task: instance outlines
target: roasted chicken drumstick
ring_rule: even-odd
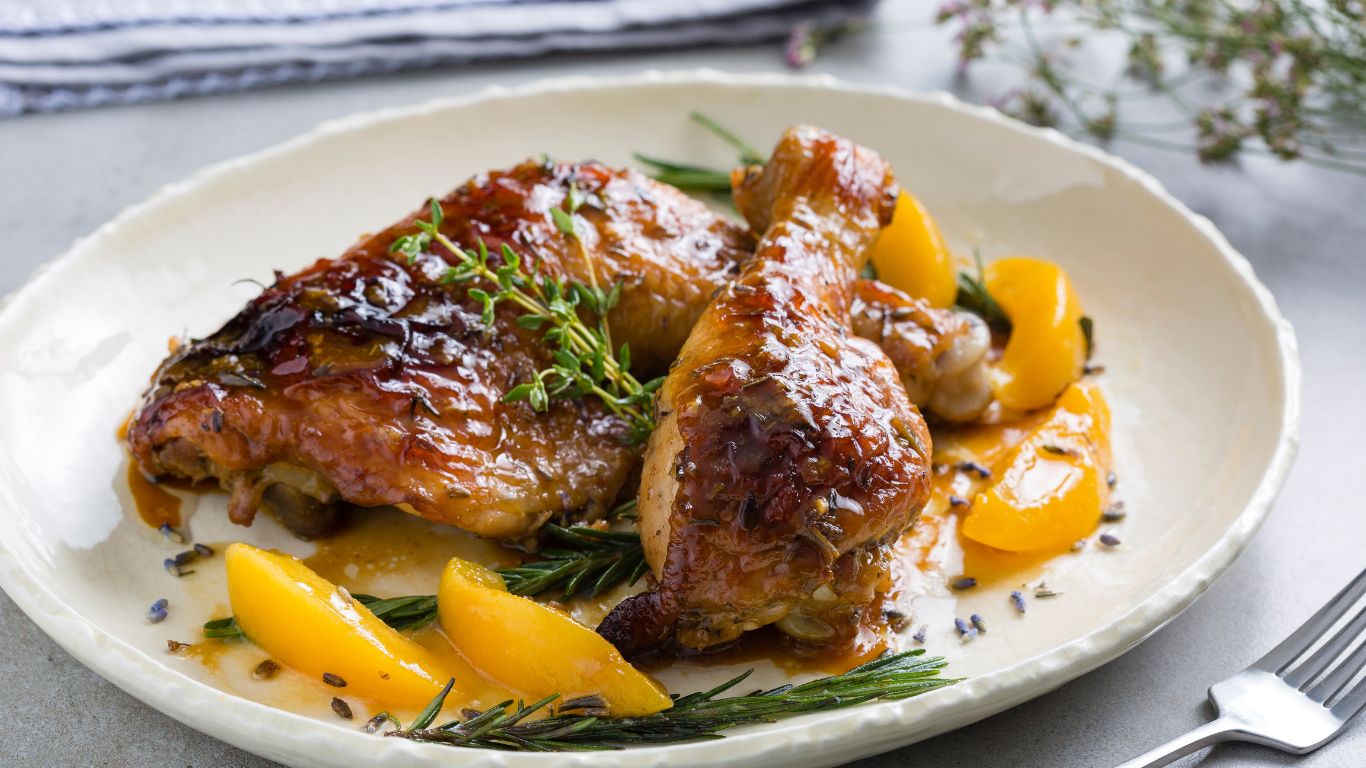
[[[738,172],[734,201],[761,240],[739,277],[714,299],[695,326],[660,393],[661,420],[647,448],[638,513],[647,556],[659,582],[653,591],[626,598],[598,629],[628,655],[676,639],[685,646],[703,648],[733,640],[745,632],[771,623],[802,640],[825,643],[847,639],[878,592],[887,589],[889,547],[913,522],[929,497],[930,435],[887,356],[876,345],[852,334],[850,311],[858,272],[875,237],[890,219],[896,191],[889,166],[875,153],[831,134],[803,126],[784,134],[767,166]]]

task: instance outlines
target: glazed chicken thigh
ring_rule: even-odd
[[[768,623],[804,640],[829,644],[848,638],[879,591],[887,589],[889,545],[912,524],[929,497],[930,435],[888,358],[876,345],[852,334],[850,313],[859,269],[879,229],[890,220],[896,189],[889,166],[872,151],[810,127],[786,132],[766,167],[737,171],[736,205],[762,239],[739,277],[714,299],[694,328],[660,392],[661,421],[647,448],[638,512],[646,554],[658,580],[655,590],[627,598],[605,619],[598,631],[630,655],[674,639],[694,649],[717,645]]]
[[[501,304],[491,326],[485,328],[466,284],[443,282],[452,255],[437,246],[410,265],[388,251],[396,238],[415,230],[412,217],[352,248],[345,255],[277,280],[217,333],[182,348],[162,364],[128,435],[133,454],[147,474],[218,479],[231,493],[230,516],[248,525],[263,500],[302,535],[322,533],[338,500],[364,506],[391,505],[486,536],[510,538],[529,534],[556,513],[593,517],[612,502],[638,459],[639,448],[623,442],[625,425],[596,400],[555,400],[547,413],[535,413],[527,403],[503,403],[506,391],[550,364],[550,351],[537,332],[517,326],[515,308]],[[751,246],[747,235],[684,194],[633,171],[616,171],[594,163],[526,164],[475,178],[442,201],[444,235],[465,248],[483,240],[495,255],[503,244],[539,261],[542,272],[587,284],[590,262],[602,284],[623,283],[622,298],[609,317],[618,341],[628,341],[640,368],[661,370],[673,357],[716,287],[730,277]],[[571,183],[586,199],[578,213],[582,253],[554,226],[549,210],[563,205]]]

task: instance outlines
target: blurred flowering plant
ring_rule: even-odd
[[[1194,149],[1205,162],[1228,160],[1244,152],[1265,154],[1366,175],[1366,0],[949,0],[937,11],[936,22],[955,27],[960,60],[965,67],[980,60],[1000,60],[1024,66],[1028,84],[1000,96],[997,107],[1033,124],[1087,133],[1101,140],[1120,138],[1161,147]],[[1125,106],[1155,97],[1165,102],[1174,119],[1164,123],[1126,121]],[[1106,69],[1087,46],[1106,39],[1128,53],[1125,61],[1115,63],[1113,76],[1097,83],[1095,73]]]

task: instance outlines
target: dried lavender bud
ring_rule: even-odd
[[[1108,547],[1114,547],[1118,546],[1122,543],[1119,538],[1110,533],[1103,533],[1099,538],[1100,543]]]
[[[1127,514],[1123,501],[1116,501],[1107,507],[1102,516],[1102,520],[1106,522],[1117,522],[1125,518]]]
[[[912,637],[914,641],[920,644],[924,644],[926,640],[928,629],[928,624],[922,624],[917,630]]]
[[[209,557],[214,554],[214,550],[207,545],[196,543],[193,548],[196,554],[201,557]]]
[[[966,576],[959,576],[950,581],[949,586],[955,590],[964,590],[976,587],[978,582],[974,577]]]
[[[353,718],[353,713],[348,703],[340,698],[334,696],[331,701],[331,708],[338,717],[349,720]]]
[[[1010,597],[1011,601],[1018,613],[1023,614],[1026,612],[1026,604],[1024,596],[1020,591],[1016,590],[1010,593]]]
[[[954,466],[961,472],[977,474],[980,479],[989,479],[992,475],[992,471],[979,463],[972,461],[963,461],[958,463]]]
[[[347,682],[340,676],[330,672],[325,672],[322,676],[323,682],[330,686],[339,688],[343,688],[347,686]]]
[[[374,734],[381,730],[386,723],[392,723],[396,730],[401,730],[401,725],[400,721],[388,712],[384,711],[377,714],[366,723],[362,730],[368,734]]]
[[[158,530],[166,539],[174,543],[181,544],[185,543],[185,538],[183,534],[170,526],[169,523],[163,523],[159,526]]]
[[[155,601],[150,607],[147,616],[148,623],[159,623],[167,618],[168,599],[162,598]]]
[[[982,616],[979,614],[974,613],[970,617],[971,624],[975,629],[984,634],[987,632],[986,624]]]
[[[271,659],[265,659],[258,664],[254,669],[252,674],[254,678],[261,680],[271,679],[277,675],[281,668],[278,662]]]
[[[978,629],[970,624],[962,618],[955,618],[955,628],[960,638],[965,642],[970,641],[976,637],[978,633]]]
[[[956,508],[960,507],[967,508],[971,506],[970,502],[966,499],[956,495],[950,495],[948,499],[951,508]]]

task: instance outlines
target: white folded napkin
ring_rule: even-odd
[[[0,4],[0,116],[240,90],[276,84],[356,76],[479,59],[522,57],[567,50],[601,50],[748,42],[781,37],[798,24],[835,25],[867,12],[874,0],[7,0]]]

